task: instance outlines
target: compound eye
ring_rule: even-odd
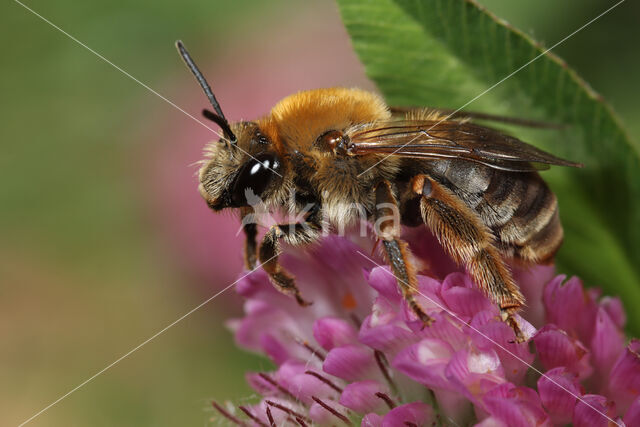
[[[279,171],[281,165],[276,155],[269,153],[262,153],[249,160],[243,165],[234,182],[232,190],[231,197],[234,206],[248,206],[247,195],[261,197],[268,186]]]

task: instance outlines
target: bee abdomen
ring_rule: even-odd
[[[493,233],[495,246],[500,249],[503,256],[520,259],[529,262],[543,262],[551,259],[562,242],[563,233],[559,219],[557,201],[555,196],[537,172],[509,172],[476,165],[471,165],[467,162],[440,161],[433,164],[432,173],[437,176],[459,197],[471,208],[477,212],[481,220]]]
[[[505,255],[531,262],[538,262],[545,261],[551,258],[560,245],[563,235],[559,219],[557,200],[555,196],[536,172],[526,174],[518,174],[508,195],[503,196],[504,201],[509,200],[508,204],[511,208],[511,214],[502,218],[502,224],[489,225]],[[486,194],[488,201],[492,199],[491,194]],[[499,201],[494,199],[492,205]]]
[[[549,222],[524,245],[514,247],[514,257],[530,262],[543,263],[550,262],[563,241],[563,230],[559,218],[558,210],[556,209],[554,215],[550,218]]]

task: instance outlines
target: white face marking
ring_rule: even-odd
[[[258,172],[259,168],[260,170],[261,164],[259,163],[255,163],[257,164],[253,165],[250,171],[250,174],[253,175]]]

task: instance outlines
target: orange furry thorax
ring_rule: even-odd
[[[274,143],[279,150],[286,150],[307,149],[312,146],[318,136],[331,129],[343,129],[358,123],[370,123],[390,119],[391,114],[381,97],[376,94],[356,88],[330,88],[304,91],[285,97],[273,107],[269,115],[261,119],[257,123],[262,130]]]

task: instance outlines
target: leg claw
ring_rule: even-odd
[[[297,295],[296,293],[295,298],[299,306],[300,305],[302,307],[306,307],[311,305],[314,303],[304,300],[298,293]]]
[[[427,327],[431,326],[433,324],[434,320],[420,309],[418,308],[414,308],[414,312],[418,318],[422,321],[422,325],[421,330],[423,330]]]
[[[520,344],[527,341],[513,314],[505,310],[501,310],[501,317],[504,322],[511,327],[514,332],[515,336],[515,340],[513,342]]]

